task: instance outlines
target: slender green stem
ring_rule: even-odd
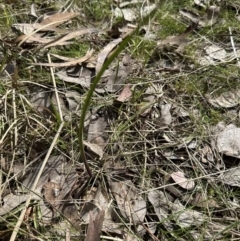
[[[99,72],[96,76],[89,90],[83,105],[78,133],[78,137],[81,155],[86,169],[90,177],[92,177],[92,173],[88,163],[86,157],[84,149],[83,137],[84,123],[86,114],[91,100],[96,87],[100,79],[104,72],[113,61],[121,52],[121,51],[125,49],[126,46],[131,39],[133,35],[139,31],[139,28],[147,22],[150,16],[152,16],[157,11],[157,7],[156,9],[152,11],[149,15],[145,17],[135,30],[125,38],[115,50],[111,56],[107,59],[105,63],[102,67]]]

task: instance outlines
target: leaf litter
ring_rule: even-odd
[[[85,123],[84,144],[88,160],[94,172],[94,179],[89,179],[84,166],[78,164],[82,157],[77,155],[60,139],[55,151],[64,150],[61,155],[51,155],[44,169],[36,190],[31,190],[31,184],[36,176],[42,161],[29,165],[22,174],[16,162],[9,166],[9,159],[0,159],[4,176],[14,175],[12,180],[18,184],[5,183],[2,189],[2,205],[0,209],[1,216],[14,212],[29,198],[30,191],[34,191],[33,199],[37,204],[42,215],[37,217],[44,223],[52,225],[52,231],[58,234],[61,241],[67,233],[71,238],[85,232],[85,240],[100,240],[101,232],[111,238],[119,237],[123,240],[165,240],[167,236],[157,227],[159,222],[170,236],[178,240],[178,232],[189,228],[189,235],[194,239],[224,239],[225,231],[230,223],[226,220],[222,221],[211,217],[209,210],[216,212],[216,217],[227,215],[222,210],[226,207],[224,203],[216,198],[220,182],[228,188],[239,187],[239,174],[235,162],[239,159],[238,126],[233,124],[215,123],[210,127],[203,127],[204,136],[195,136],[193,119],[203,119],[199,103],[189,107],[189,101],[195,102],[198,98],[211,105],[215,110],[237,108],[239,103],[237,90],[224,92],[216,97],[209,91],[199,97],[197,93],[178,96],[176,86],[183,75],[185,79],[191,71],[205,58],[210,61],[204,67],[214,64],[236,61],[237,57],[222,45],[213,41],[200,41],[203,46],[196,46],[197,61],[189,61],[187,51],[200,28],[215,27],[219,19],[220,6],[212,6],[207,3],[195,1],[196,5],[205,9],[204,14],[184,9],[180,10],[181,15],[193,22],[183,32],[155,42],[152,59],[159,66],[151,70],[152,66],[148,63],[144,66],[138,62],[128,49],[106,69],[94,93],[93,103],[88,110]],[[47,86],[41,87],[32,82],[27,89],[30,97],[26,97],[32,108],[34,118],[27,118],[28,127],[32,136],[39,132],[42,138],[54,128],[54,121],[58,119],[55,108],[60,105],[68,125],[72,125],[71,134],[63,133],[62,137],[68,145],[69,135],[74,136],[80,116],[79,111],[83,104],[83,97],[91,86],[93,80],[114,50],[131,31],[122,35],[119,29],[117,38],[112,38],[108,32],[103,36],[100,28],[82,26],[76,30],[64,30],[58,26],[80,16],[75,12],[59,12],[33,24],[18,24],[12,26],[21,31],[21,35],[14,42],[27,53],[31,53],[26,44],[37,50],[34,64],[30,63],[32,71],[40,67],[55,67],[55,76],[59,79],[57,90]],[[91,48],[79,58],[74,58],[53,53],[50,54],[63,62],[57,63],[44,63],[46,50],[51,51],[80,40],[91,42]],[[138,17],[138,6],[141,1],[131,2],[121,2],[118,6],[125,20],[134,22]],[[47,148],[48,144],[35,139],[32,152],[21,147],[22,154],[18,156],[21,160],[28,160],[40,148]],[[3,151],[11,147],[12,140],[5,133],[0,143],[5,145]],[[141,7],[140,16],[156,7],[155,5]],[[16,137],[16,145],[21,146],[23,140]],[[230,230],[229,235],[236,235],[235,230]],[[17,124],[17,128],[22,132],[22,125]],[[7,94],[2,97],[3,101],[8,100]],[[220,166],[225,168],[218,176]],[[26,107],[24,103],[20,109],[26,111]],[[153,59],[156,52],[160,59]],[[43,121],[41,127],[33,128]],[[58,91],[59,100],[54,91]],[[21,86],[25,83],[20,79]],[[206,83],[210,88],[212,83]],[[114,14],[118,11],[115,7]],[[103,37],[109,36],[102,41]]]

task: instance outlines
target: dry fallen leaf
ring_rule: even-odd
[[[172,116],[170,110],[172,106],[172,104],[165,104],[161,106],[161,120],[160,120],[162,124],[169,125],[171,124],[172,120]]]
[[[100,240],[100,236],[104,219],[105,213],[105,212],[103,209],[102,211],[98,213],[93,217],[93,215],[91,211],[90,212],[90,219],[87,231],[87,233],[86,237],[84,241],[96,241]]]
[[[142,223],[144,219],[146,214],[146,203],[142,196],[138,194],[138,192],[134,185],[130,180],[125,180],[127,181],[109,181],[109,186],[110,184],[111,191],[116,200],[119,210],[123,216],[125,218],[130,222],[134,224]]]
[[[11,194],[6,195],[3,199],[2,205],[0,207],[0,216],[4,215],[8,213],[13,210],[13,209],[17,207],[24,202],[29,198],[30,194],[15,195],[11,193]],[[40,193],[36,194],[33,194],[32,199],[33,200],[41,200],[41,196],[39,195]]]
[[[65,34],[65,35],[55,39],[49,43],[43,46],[44,49],[51,47],[60,45],[65,42],[71,39],[79,37],[86,34],[90,34],[98,32],[98,29],[94,28],[88,28],[84,29],[73,31],[69,33]]]
[[[167,198],[166,193],[165,193],[161,191],[153,190],[148,193],[148,199],[150,203],[151,203],[158,218],[161,223],[169,230],[173,230],[173,227],[169,218],[168,219],[169,211],[169,206],[173,203]]]
[[[23,34],[28,36],[26,37],[30,37],[30,36],[34,31],[39,30],[36,32],[56,31],[54,32],[62,33],[66,33],[66,30],[59,29],[51,26],[46,25],[42,25],[38,23],[30,24],[22,23],[24,24],[13,24],[12,27],[17,30],[21,32]]]
[[[91,143],[96,144],[103,149],[106,146],[108,137],[107,132],[106,134],[105,130],[108,124],[108,119],[109,119],[107,111],[108,110],[104,111],[103,109],[102,113],[98,113],[98,112],[92,115],[91,118],[89,125],[88,131],[88,135],[87,140]]]
[[[225,126],[224,122],[219,122],[215,127],[213,131],[213,134],[211,138],[211,142],[212,148],[217,150],[219,152],[226,155],[231,156],[238,158],[240,158],[240,138],[239,140],[240,132],[240,128],[238,128],[234,125],[232,124]]]
[[[225,57],[226,59],[227,52],[222,48],[215,45],[209,45],[211,46],[207,46],[203,49],[205,49],[207,55],[213,59],[221,61],[224,61]]]
[[[80,64],[84,62],[90,58],[93,53],[94,50],[92,49],[88,51],[85,56],[84,56],[80,58],[75,59],[71,61],[62,63],[33,63],[33,65],[38,65],[52,67],[65,67],[74,66],[78,64]]]
[[[236,168],[235,168],[228,170],[221,175],[220,174],[219,178],[222,182],[231,186],[233,186],[240,187],[240,168],[238,167]]]
[[[80,13],[68,12],[59,12],[61,13],[56,13],[46,18],[39,23],[42,25],[51,25],[52,27],[56,27],[64,22],[68,21],[73,18],[77,17],[79,14]]]
[[[122,59],[122,61],[118,63],[118,65],[113,68],[108,69],[106,70],[101,78],[101,81],[104,89],[108,92],[112,93],[116,92],[122,88],[127,81],[127,76],[129,75],[130,69],[130,57],[129,55],[125,55]],[[95,91],[99,92],[100,87]]]
[[[181,204],[179,200],[176,200],[172,206],[172,208],[171,210],[174,215],[172,217],[181,228],[188,228],[192,226],[199,226],[205,221],[207,217],[200,212],[190,209],[188,209],[184,206]]]
[[[103,151],[102,147],[99,146],[99,145],[91,143],[84,141],[84,145],[88,147],[90,151],[96,155],[101,159],[103,156]]]
[[[220,10],[220,8],[216,6],[209,6],[206,10],[206,14],[203,16],[202,17],[192,11],[186,9],[182,9],[179,11],[181,15],[188,19],[192,21],[193,23],[197,23],[199,26],[204,27],[211,26],[217,22],[218,17]]]
[[[207,94],[205,95],[209,103],[213,105],[215,107],[231,108],[237,106],[240,102],[240,90],[238,89],[234,89],[236,90],[228,91],[222,93],[218,96],[212,96],[209,94]]]
[[[180,52],[184,49],[188,42],[187,38],[186,38],[189,33],[190,33],[197,27],[198,23],[194,23],[192,24],[186,28],[186,30],[181,34],[177,36],[170,36],[163,40],[158,41],[157,44],[157,49],[162,49],[166,46],[177,46],[176,52]]]
[[[119,39],[116,39],[111,42],[105,47],[104,48],[99,54],[97,58],[96,71],[96,73],[98,73],[102,67],[106,59],[109,54],[118,44],[122,42],[122,38],[117,38]]]
[[[192,201],[191,202],[192,205],[199,207],[210,208],[210,207],[214,208],[219,207],[219,206],[215,200],[211,197],[208,197],[205,193],[205,195],[202,193],[196,193],[196,194]]]
[[[122,102],[122,103],[128,101],[131,96],[132,96],[132,92],[129,84],[128,84],[126,85],[125,85],[123,89],[119,95],[117,99],[117,101]]]
[[[176,172],[175,172],[170,175],[172,178],[178,185],[187,190],[192,190],[195,186],[195,185],[194,181],[190,180],[189,180],[185,177],[183,172],[179,171],[178,171]]]
[[[73,77],[69,75],[66,71],[60,71],[56,73],[56,74],[59,79],[64,81],[67,82],[81,85],[84,88],[89,88],[91,83],[93,72],[87,69],[84,69],[87,71],[82,71],[82,73],[81,75],[77,77]]]
[[[25,43],[39,43],[44,44],[48,43],[52,41],[52,39],[48,38],[43,38],[37,35],[37,34],[30,36],[23,34],[25,35],[21,35],[19,36],[15,39],[15,43],[17,44],[24,40],[25,40]]]

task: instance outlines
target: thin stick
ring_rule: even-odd
[[[39,180],[42,174],[44,168],[54,147],[60,134],[62,129],[64,125],[64,122],[62,122],[54,138],[44,160],[36,178],[32,186],[31,190],[34,192],[34,190],[35,190]],[[27,208],[29,205],[31,201],[32,197],[32,193],[30,191],[30,195],[25,204],[25,205],[15,226],[11,236],[10,241],[14,241],[16,238],[18,232],[23,221]]]
[[[50,67],[50,69],[53,85],[55,94],[57,102],[58,109],[61,122],[63,122],[63,117],[60,103],[59,98],[58,92],[55,79],[54,73],[53,71],[53,67]],[[51,63],[51,58],[49,54],[49,52],[47,55],[49,63]]]

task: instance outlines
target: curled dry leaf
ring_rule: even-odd
[[[189,180],[185,177],[183,172],[178,171],[176,172],[175,172],[170,175],[172,178],[178,185],[187,190],[192,190],[195,186],[195,185],[194,181],[190,180]]]
[[[237,128],[235,125],[231,124],[227,126],[222,122],[221,122],[216,125],[216,126],[213,131],[213,135],[211,139],[212,148],[217,150],[219,152],[226,155],[231,156],[238,158],[240,158],[240,138],[239,140],[240,132],[240,128]]]

